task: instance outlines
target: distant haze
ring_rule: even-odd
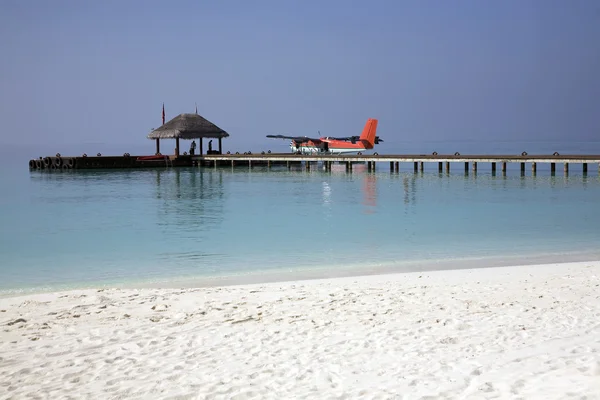
[[[108,146],[139,144],[153,149],[145,134],[161,125],[161,109],[164,101],[167,121],[182,112],[194,112],[196,102],[199,113],[230,133],[229,143],[244,147],[267,141],[265,134],[332,135],[359,134],[367,118],[379,118],[379,134],[391,143],[410,140],[600,140],[600,3],[596,1],[513,0],[499,1],[213,1],[149,1],[141,2],[25,1],[7,0],[0,2],[0,145],[29,145],[50,146],[91,143]]]

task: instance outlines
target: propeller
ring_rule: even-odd
[[[384,142],[382,138],[381,140],[379,136],[376,136],[375,139],[374,143],[377,144],[381,143],[379,142]]]

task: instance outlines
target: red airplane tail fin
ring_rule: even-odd
[[[359,139],[364,143],[366,149],[371,149],[374,147],[376,135],[378,120],[369,118],[366,123]]]

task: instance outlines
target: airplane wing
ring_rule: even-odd
[[[275,135],[267,135],[265,136],[269,138],[282,139],[286,139],[293,140],[297,143],[300,143],[310,141],[316,141],[320,139],[315,138],[311,138],[304,136],[295,136]]]

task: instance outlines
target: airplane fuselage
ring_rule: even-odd
[[[328,137],[310,138],[306,136],[266,135],[267,137],[279,139],[291,139],[290,148],[294,154],[343,154],[356,153],[360,154],[364,151],[373,149],[375,145],[382,141],[376,134],[378,119],[369,118],[364,127],[360,136],[334,137]]]
[[[365,149],[352,149],[330,148],[327,150],[320,147],[312,146],[301,146],[297,148],[293,144],[289,146],[293,153],[310,154],[344,154],[357,153],[362,151]]]

